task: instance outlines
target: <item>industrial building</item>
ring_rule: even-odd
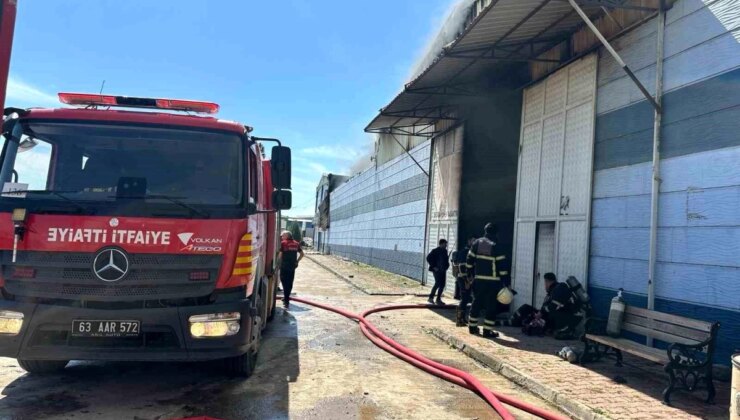
[[[378,135],[375,165],[331,192],[332,252],[420,280],[426,275],[424,256],[441,236],[449,239],[451,248],[468,236],[480,236],[485,221],[499,224],[499,244],[512,258],[512,281],[517,293],[515,304],[540,304],[544,295],[541,275],[552,270],[562,279],[573,274],[587,287],[598,315],[606,315],[610,299],[623,287],[628,304],[720,323],[717,358],[725,364],[731,352],[740,347],[740,100],[740,0],[479,0],[463,2],[455,9],[414,76],[365,129]]]
[[[330,248],[328,244],[328,240],[330,233],[330,193],[334,191],[337,187],[346,181],[350,177],[346,176],[328,173],[322,175],[316,190],[315,205],[315,213],[313,221],[313,247],[315,251],[324,254],[330,253]]]

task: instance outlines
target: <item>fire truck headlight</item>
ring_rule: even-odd
[[[191,335],[196,338],[220,337],[236,335],[240,329],[240,324],[241,314],[237,312],[231,312],[229,313],[223,313],[196,315],[189,317],[190,331]]]
[[[27,210],[24,208],[17,208],[12,210],[12,221],[15,223],[22,223],[26,221],[27,217]]]
[[[20,332],[22,325],[24,316],[23,313],[11,311],[0,311],[0,334],[12,335],[16,335]]]

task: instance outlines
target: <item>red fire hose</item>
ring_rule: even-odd
[[[291,300],[300,302],[336,313],[359,322],[362,333],[376,345],[386,351],[418,368],[456,385],[472,390],[482,398],[504,419],[514,419],[501,402],[547,420],[565,420],[567,417],[552,413],[528,403],[487,389],[477,378],[468,373],[431,360],[416,352],[398,343],[385,335],[365,318],[374,313],[393,310],[431,308],[427,305],[394,305],[381,307],[368,310],[359,315],[341,309],[304,299],[291,297]],[[448,304],[447,308],[454,307]]]

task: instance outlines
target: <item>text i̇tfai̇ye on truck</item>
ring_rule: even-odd
[[[70,360],[196,361],[223,359],[229,372],[247,377],[253,370],[263,328],[274,313],[278,278],[275,263],[278,240],[276,212],[290,207],[290,150],[276,140],[253,137],[251,127],[201,114],[217,113],[218,104],[197,101],[60,93],[60,100],[73,108],[49,109],[4,109],[0,169],[0,356],[17,358],[22,368],[37,373],[63,369]],[[276,142],[269,161],[264,155],[264,141]]]

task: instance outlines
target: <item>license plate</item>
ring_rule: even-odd
[[[99,337],[103,338],[116,337],[135,337],[140,335],[140,321],[132,320],[73,320],[72,335],[80,337]]]

